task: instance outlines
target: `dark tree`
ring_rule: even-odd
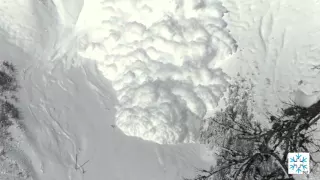
[[[18,100],[16,94],[19,88],[18,83],[16,77],[16,70],[12,63],[5,61],[0,64],[0,137],[1,141],[6,140],[10,137],[10,133],[8,132],[8,128],[14,123],[21,119],[21,115],[19,109],[15,106],[15,102],[16,104]]]
[[[314,138],[313,134],[316,124],[320,118],[320,101],[313,105],[307,108],[300,107],[294,104],[286,104],[289,106],[282,110],[279,116],[270,115],[270,120],[271,128],[262,128],[262,126],[255,118],[252,114],[250,108],[251,104],[250,87],[243,85],[243,81],[230,86],[226,108],[216,113],[215,117],[206,119],[201,130],[201,138],[202,142],[212,147],[219,146],[217,153],[218,158],[216,167],[209,170],[199,170],[199,175],[192,180],[293,180],[294,178],[287,171],[287,157],[289,152],[310,152],[311,166],[311,171],[317,167],[318,163],[314,158],[314,154],[320,152],[320,147],[317,139]]]

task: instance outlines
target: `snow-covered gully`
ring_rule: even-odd
[[[255,95],[258,112],[275,111],[277,106],[290,98],[305,104],[318,98],[316,92],[320,92],[319,74],[310,70],[311,66],[320,64],[318,57],[320,52],[318,45],[320,24],[316,22],[319,16],[320,2],[313,0],[302,3],[298,0],[226,0],[222,2],[218,0],[161,0],[105,0],[63,1],[57,0],[13,0],[0,2],[1,58],[10,60],[18,67],[21,86],[20,105],[26,126],[24,131],[13,130],[17,143],[10,156],[30,173],[30,179],[37,180],[177,180],[183,177],[194,177],[196,168],[205,168],[215,160],[205,156],[204,148],[198,143],[198,133],[200,121],[211,113],[223,93],[230,78],[239,73],[245,77],[253,79],[255,83]],[[303,96],[308,96],[308,102],[301,100]],[[5,175],[9,178],[14,175]]]

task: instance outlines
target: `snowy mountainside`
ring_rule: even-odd
[[[200,150],[198,145],[162,146],[133,137],[129,138],[118,129],[110,126],[114,124],[114,117],[115,111],[114,106],[116,100],[111,86],[99,72],[94,64],[89,62],[80,67],[64,70],[62,62],[57,62],[50,67],[47,62],[36,62],[17,47],[5,43],[1,52],[2,58],[10,58],[22,70],[19,77],[22,87],[20,101],[26,124],[24,135],[17,132],[16,136],[20,144],[16,148],[20,155],[15,154],[11,157],[28,169],[33,179],[103,179],[107,178],[114,179],[178,179],[183,176],[193,176],[193,168],[206,166],[199,158]],[[89,160],[84,168],[87,172],[83,174],[75,169],[76,155],[78,155],[79,164]]]
[[[8,155],[28,171],[31,175],[29,179],[39,180],[46,179],[50,180],[73,179],[94,179],[98,180],[111,179],[170,179],[174,180],[194,176],[194,167],[204,167],[208,165],[201,160],[200,146],[196,144],[188,144],[172,146],[161,145],[133,137],[127,137],[117,128],[112,127],[115,123],[115,111],[114,106],[118,103],[112,85],[98,70],[94,61],[82,58],[76,54],[77,44],[73,47],[68,43],[57,42],[57,37],[65,29],[57,27],[50,29],[51,34],[47,34],[43,28],[50,28],[57,19],[50,19],[45,16],[35,15],[40,20],[34,21],[35,25],[26,20],[12,19],[8,25],[7,29],[3,29],[1,55],[2,59],[8,59],[14,63],[19,71],[19,80],[22,88],[20,92],[20,107],[23,113],[26,126],[23,132],[16,131],[15,136],[19,143],[14,149],[19,153]],[[34,15],[33,8],[22,10],[26,17]],[[15,35],[16,27],[28,27],[24,33]],[[88,160],[90,161],[82,168],[87,172],[83,173],[75,168]],[[78,63],[73,66],[67,66],[63,63],[69,60]],[[43,35],[48,35],[48,41],[36,41]],[[31,32],[30,41],[23,38]],[[42,20],[48,24],[41,24]],[[68,54],[68,47],[72,52]],[[78,162],[75,161],[78,155]],[[5,12],[9,14],[15,12]],[[62,24],[59,19],[58,24]]]
[[[162,145],[157,143],[181,143],[197,141],[197,127],[200,120],[213,109],[224,90],[229,76],[233,76],[240,72],[242,76],[254,79],[257,108],[257,112],[274,111],[295,92],[298,96],[292,98],[298,100],[301,94],[310,97],[310,102],[319,96],[312,93],[319,91],[318,73],[310,70],[313,65],[319,65],[318,54],[319,26],[317,22],[319,1],[311,0],[302,4],[297,0],[284,1],[278,0],[226,0],[221,3],[217,0],[197,1],[157,1],[102,1],[98,0],[74,1],[48,1],[13,0],[0,2],[1,57],[12,61],[18,67],[21,86],[20,106],[24,115],[26,126],[23,132],[14,132],[19,142],[10,156],[30,173],[33,180],[76,180],[81,179],[88,180],[175,180],[196,175],[194,167],[203,168],[208,167],[208,162],[203,160],[204,150],[199,144]],[[85,173],[74,167],[87,162],[83,167]]]
[[[253,80],[255,85],[254,91],[256,95],[257,109],[260,113],[267,111],[275,113],[285,102],[299,100],[299,97],[294,97],[302,92],[307,96],[312,97],[314,103],[319,97],[320,83],[318,80],[320,75],[319,71],[311,69],[316,65],[320,64],[319,57],[320,49],[318,44],[320,37],[319,31],[320,25],[317,20],[320,13],[319,9],[320,5],[319,1],[313,0],[302,3],[298,0],[286,1],[275,0],[267,1],[258,1],[244,0],[238,1],[229,0],[223,1],[223,5],[228,9],[228,13],[225,14],[224,19],[228,24],[228,28],[239,45],[239,50],[227,61],[221,65],[226,73],[233,77],[238,71],[243,76]]]
[[[53,47],[58,39],[59,33],[57,30],[59,27],[59,19],[56,15],[56,10],[51,2],[52,1],[46,1],[48,3],[44,3],[45,1],[19,0],[13,0],[11,1],[2,1],[0,4],[0,16],[1,14],[0,21],[1,33],[10,43],[15,44],[20,47],[26,52],[33,55],[36,58],[41,59],[47,57],[42,54],[49,54],[53,49]]]

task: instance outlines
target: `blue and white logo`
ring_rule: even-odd
[[[291,174],[309,174],[310,170],[309,164],[310,157],[309,153],[289,153],[288,156],[288,173]]]

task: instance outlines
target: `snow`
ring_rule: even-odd
[[[86,18],[91,17],[94,12],[100,14],[89,27],[100,25],[96,30],[89,32],[83,37],[88,44],[79,54],[84,57],[93,59],[98,61],[98,68],[106,78],[110,80],[116,93],[118,101],[116,116],[116,124],[126,135],[135,136],[162,144],[193,143],[197,141],[200,122],[206,114],[216,106],[218,98],[223,92],[227,83],[227,76],[214,66],[216,59],[223,60],[221,57],[232,54],[236,49],[235,42],[224,29],[225,25],[222,19],[224,8],[216,1],[167,1],[155,1],[105,1],[99,6],[101,10],[97,10],[98,5],[85,6],[79,19],[77,29],[83,29],[84,24],[88,22]]]
[[[238,73],[247,79],[252,79],[254,84],[255,111],[258,112],[258,120],[265,121],[267,116],[267,112],[275,114],[284,106],[284,102],[288,103],[293,102],[305,106],[310,106],[312,102],[319,100],[320,80],[319,82],[320,75],[318,70],[314,70],[313,67],[320,64],[319,58],[320,52],[319,44],[320,36],[319,31],[320,25],[318,22],[320,4],[319,0],[302,2],[298,0],[283,1],[279,0],[262,1],[244,0],[235,1],[233,0],[227,0],[222,2],[228,12],[224,17],[231,35],[236,40],[239,47],[237,52],[230,58],[219,65],[228,75],[235,77]],[[319,175],[312,173],[310,179],[318,179]]]
[[[63,35],[64,27],[51,27],[51,23],[62,24],[59,19],[36,15],[34,7],[24,6],[25,17],[30,16],[29,20],[12,19],[10,25],[1,36],[1,58],[9,60],[16,64],[19,71],[19,80],[22,88],[20,92],[20,107],[23,113],[26,126],[23,131],[14,133],[18,143],[7,156],[17,162],[28,171],[34,180],[77,179],[94,179],[98,180],[107,179],[136,179],[175,180],[184,177],[190,177],[195,176],[194,167],[205,167],[209,164],[202,161],[200,144],[185,144],[173,146],[158,144],[138,138],[126,136],[119,128],[113,128],[116,118],[116,112],[115,105],[119,104],[114,87],[100,72],[95,61],[89,60],[77,55],[78,45],[73,43],[78,43],[77,34],[71,37],[73,30]],[[84,167],[86,174],[75,169],[76,161],[75,156],[78,155],[78,165],[90,160]],[[17,35],[11,26],[28,27],[25,32]],[[48,41],[37,41],[41,35],[48,36]],[[54,40],[62,35],[67,36],[58,43]],[[44,8],[43,4],[37,4],[36,8]],[[5,13],[13,17],[15,11]],[[30,41],[23,39],[30,33]],[[42,28],[51,28],[48,33]]]
[[[256,105],[256,110],[262,114],[267,111],[275,113],[283,106],[283,102],[294,102],[296,92],[303,91],[308,95],[317,94],[316,92],[320,90],[320,83],[318,80],[320,77],[319,71],[311,69],[316,65],[320,64],[318,57],[320,52],[318,43],[320,39],[319,29],[320,25],[317,21],[318,17],[320,4],[319,1],[309,1],[302,4],[300,0],[284,1],[273,0],[271,1],[247,1],[243,0],[239,1],[228,0],[222,3],[228,9],[228,13],[223,17],[228,25],[227,27],[239,46],[238,51],[220,66],[229,76],[236,76],[238,72],[245,77],[253,80],[255,87],[254,86]],[[266,118],[263,114],[260,118]]]
[[[320,100],[320,95],[319,91],[318,93],[311,94],[309,95],[305,93],[306,92],[300,90],[296,90],[294,93],[294,100],[295,104],[296,104],[302,107],[306,107],[307,108],[316,103]]]
[[[12,60],[17,65],[21,71],[19,78],[22,88],[20,96],[21,106],[26,123],[25,132],[17,132],[18,146],[13,148],[9,156],[27,168],[34,180],[49,179],[94,179],[101,180],[107,177],[111,179],[178,179],[183,176],[190,177],[194,176],[193,167],[206,167],[200,159],[200,147],[196,144],[173,146],[161,146],[154,143],[124,135],[119,129],[110,127],[114,124],[115,111],[114,105],[117,101],[110,84],[99,72],[93,62],[86,62],[80,67],[74,67],[67,70],[63,68],[63,62],[49,63],[35,60],[15,46],[6,43],[2,44],[1,57]],[[80,165],[89,159],[89,161],[83,168],[88,172],[84,174],[74,169],[76,153],[78,156]],[[19,152],[23,150],[20,154],[13,154],[15,150]]]
[[[210,156],[204,147],[197,143],[198,131],[200,120],[214,110],[229,81],[228,75],[232,77],[239,73],[243,76],[254,80],[255,88],[256,110],[261,112],[276,111],[284,101],[294,100],[298,103],[307,105],[319,98],[319,73],[311,68],[319,63],[319,25],[318,21],[320,4],[317,0],[302,2],[298,0],[282,1],[224,0],[222,3],[216,0],[191,1],[177,0],[173,1],[141,0],[116,0],[53,1],[12,0],[0,2],[0,16],[1,58],[13,61],[19,70],[21,108],[27,125],[22,132],[14,132],[18,142],[9,156],[30,172],[33,180],[89,179],[100,180],[108,179],[121,180],[175,180],[196,175],[193,167],[202,168],[213,162],[215,158]],[[89,160],[84,166],[85,174],[75,168],[77,154],[79,165]]]
[[[57,28],[59,28],[58,18],[55,15],[55,10],[49,7],[53,5],[48,2],[45,6],[42,1],[22,0],[15,0],[9,1],[5,0],[0,3],[0,22],[1,34],[5,36],[10,43],[15,44],[22,48],[26,52],[33,55],[36,58],[44,58],[43,54],[49,54],[53,49],[53,47],[57,40],[59,35],[58,36]]]
[[[58,0],[53,0],[52,2],[50,1],[43,1],[49,3],[51,3],[50,2],[54,4],[52,5],[47,4],[47,7],[56,7],[54,8],[57,12],[57,14],[60,20],[59,22],[66,28],[70,27],[71,28],[76,25],[77,21],[82,9],[84,4],[84,0],[66,0],[62,1]]]

